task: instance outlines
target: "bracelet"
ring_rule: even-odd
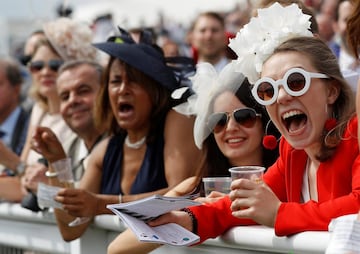
[[[121,203],[123,202],[122,195],[123,194],[119,194],[118,197],[118,202]]]
[[[192,225],[192,232],[195,234],[197,234],[198,230],[198,223],[197,219],[192,211],[188,208],[184,208],[180,210],[183,211],[187,213],[191,219]]]
[[[46,171],[45,174],[45,176],[49,178],[53,178],[58,176],[58,173],[56,172]]]

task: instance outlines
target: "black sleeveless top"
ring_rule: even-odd
[[[164,166],[164,140],[163,135],[159,135],[154,142],[147,144],[147,148],[145,154],[143,162],[131,188],[130,194],[136,194],[149,192],[168,187],[168,185],[165,177]],[[108,194],[113,195],[124,194],[120,187],[123,157],[123,146],[125,138],[123,135],[115,135],[110,139],[103,161],[103,171],[100,194]]]

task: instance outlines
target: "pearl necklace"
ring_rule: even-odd
[[[138,149],[142,147],[146,140],[146,136],[145,136],[138,141],[133,143],[131,143],[128,136],[126,136],[125,141],[125,145],[130,148],[134,149]]]

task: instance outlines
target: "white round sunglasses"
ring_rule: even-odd
[[[290,68],[285,74],[283,78],[276,81],[268,77],[261,78],[255,83],[251,91],[254,97],[258,103],[265,106],[273,104],[276,100],[278,96],[279,90],[279,86],[282,85],[285,90],[289,95],[294,96],[300,96],[304,94],[308,91],[311,82],[311,78],[331,78],[325,74],[309,72],[301,68]]]

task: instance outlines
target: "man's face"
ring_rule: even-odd
[[[72,130],[78,134],[93,130],[94,128],[93,109],[96,96],[100,86],[99,74],[97,72],[92,66],[85,64],[66,70],[60,74],[57,80],[57,88],[60,99],[60,111],[63,118]]]
[[[224,28],[219,21],[212,17],[206,16],[201,16],[197,21],[194,27],[192,34],[192,43],[194,47],[198,50],[200,59],[202,57],[206,58],[215,58],[218,56],[223,54],[226,47],[226,37]]]

